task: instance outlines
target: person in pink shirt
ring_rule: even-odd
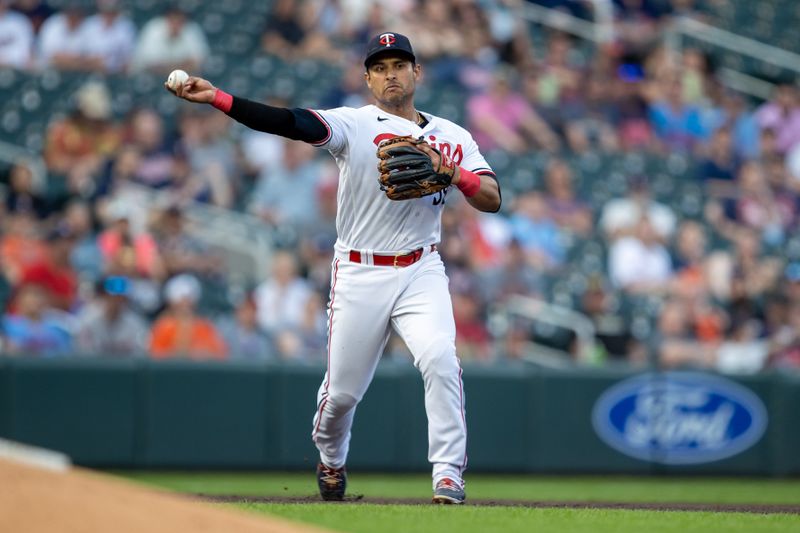
[[[800,142],[800,108],[798,104],[796,88],[792,84],[783,83],[778,85],[772,100],[762,105],[756,112],[756,120],[761,130],[769,129],[773,130],[776,136],[775,141],[777,150],[783,155]]]
[[[165,269],[158,248],[157,244],[152,236],[146,233],[133,234],[130,227],[129,212],[125,205],[117,204],[110,207],[110,225],[98,237],[98,245],[106,265],[106,270],[114,272],[121,271],[131,273],[141,277],[152,279],[163,279],[165,275]]]
[[[512,88],[509,74],[505,71],[498,71],[488,91],[470,98],[467,104],[467,110],[470,127],[474,138],[482,150],[502,149],[515,154],[522,153],[532,148],[538,148],[548,150],[556,150],[560,144],[558,137],[523,96]]]

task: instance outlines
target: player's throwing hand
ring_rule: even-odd
[[[185,82],[174,90],[165,82],[165,88],[177,96],[191,102],[200,103],[213,103],[217,89],[207,80],[198,77],[190,76]]]

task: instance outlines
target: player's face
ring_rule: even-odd
[[[396,57],[388,56],[374,61],[365,74],[365,78],[367,85],[378,102],[392,106],[398,106],[414,96],[415,86],[422,68],[405,57]]]

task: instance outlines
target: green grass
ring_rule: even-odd
[[[467,491],[470,499],[504,499],[562,501],[566,500],[597,501],[731,503],[774,504],[800,504],[800,480],[724,478],[694,478],[590,477],[559,477],[472,475],[467,477]],[[126,472],[121,475],[146,483],[181,492],[262,496],[305,496],[317,493],[313,473],[181,473]],[[424,475],[387,475],[354,473],[350,475],[349,493],[371,497],[404,498],[429,498],[431,493],[430,478]]]
[[[673,512],[612,510],[536,509],[516,507],[466,507],[400,506],[315,504],[307,505],[285,504],[243,504],[237,506],[254,512],[274,514],[293,520],[312,523],[338,531],[352,533],[396,532],[411,533],[436,532],[483,533],[496,531],[504,533],[557,532],[624,533],[743,532],[788,532],[800,529],[800,518],[792,515],[758,515],[738,513]]]
[[[459,533],[586,532],[596,533],[773,532],[800,531],[800,515],[627,510],[465,506],[461,507],[422,505],[329,504],[239,503],[223,505],[252,512],[276,515],[292,520],[320,525],[334,531],[350,533],[398,532],[411,533],[455,531]],[[468,477],[468,494],[470,499],[575,500],[618,502],[680,502],[746,504],[800,504],[800,480],[721,478],[560,477],[473,475]],[[125,472],[120,475],[145,483],[180,492],[261,496],[307,496],[317,494],[313,473],[207,473]],[[372,497],[429,499],[431,493],[430,479],[423,475],[387,475],[351,473],[348,493]]]

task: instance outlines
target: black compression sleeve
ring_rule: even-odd
[[[237,121],[252,129],[310,143],[318,143],[326,139],[328,135],[327,126],[313,113],[306,109],[289,109],[271,106],[234,96],[231,108],[228,115]]]

